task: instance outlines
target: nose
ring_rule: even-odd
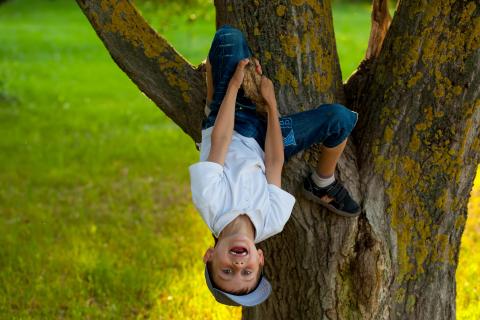
[[[238,260],[234,261],[234,264],[237,265],[241,266],[245,263],[244,262],[243,260]]]

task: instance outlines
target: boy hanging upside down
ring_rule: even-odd
[[[217,301],[229,305],[255,306],[266,300],[271,292],[271,286],[262,273],[264,258],[262,250],[256,248],[256,244],[282,231],[291,214],[295,201],[292,195],[281,189],[281,176],[284,160],[316,143],[322,143],[322,148],[316,170],[304,180],[304,194],[310,199],[326,207],[336,214],[348,217],[356,217],[360,212],[360,208],[334,176],[335,167],[357,120],[357,114],[338,104],[323,104],[315,109],[286,116],[279,117],[273,84],[267,77],[263,76],[260,64],[253,56],[241,31],[226,24],[216,32],[207,60],[207,117],[203,123],[199,162],[189,167],[193,202],[215,237],[215,246],[207,250],[204,256],[206,283]],[[266,116],[261,116],[257,107],[263,106]],[[252,80],[259,92],[252,92]]]

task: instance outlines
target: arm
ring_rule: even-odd
[[[265,165],[267,182],[281,188],[281,175],[284,162],[284,153],[283,138],[281,132],[275,95],[272,81],[265,77],[262,77],[261,87],[261,91],[267,105],[268,120],[265,144]]]
[[[214,88],[213,84],[212,69],[211,65],[208,59],[207,58],[206,65],[206,75],[207,93],[206,102],[208,106],[210,104],[213,98]]]
[[[240,61],[235,72],[230,81],[224,98],[219,109],[212,132],[211,139],[211,149],[207,161],[215,162],[223,166],[224,163],[229,144],[230,144],[233,132],[234,124],[235,104],[238,91],[243,81],[244,73],[244,68],[248,61],[247,59]]]

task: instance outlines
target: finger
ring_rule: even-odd
[[[256,72],[260,75],[262,75],[263,74],[261,65],[260,64],[258,60],[256,59],[254,59],[255,67]]]
[[[242,68],[243,68],[249,63],[249,59],[247,58],[248,59],[244,59],[240,60],[239,64],[237,65]]]

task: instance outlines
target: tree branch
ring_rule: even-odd
[[[115,62],[150,99],[189,135],[196,141],[200,141],[200,132],[205,93],[205,83],[202,71],[195,68],[176,52],[170,44],[153,30],[130,2],[126,0],[105,0],[101,1],[85,0],[77,0],[77,2],[101,39]]]
[[[365,59],[369,59],[378,56],[382,47],[383,41],[385,37],[391,22],[391,17],[388,8],[388,0],[373,0],[372,6],[371,23],[371,31],[367,50],[366,54]]]

